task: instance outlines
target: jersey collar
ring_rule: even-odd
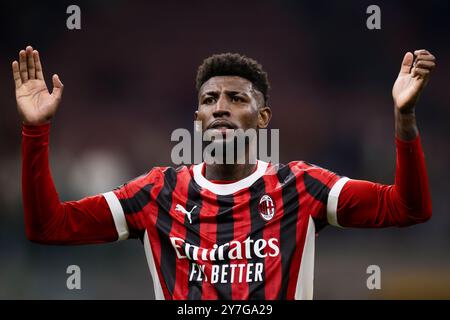
[[[241,190],[249,187],[256,181],[264,175],[268,166],[268,163],[257,159],[257,169],[251,174],[245,178],[232,183],[214,183],[205,178],[202,172],[204,162],[193,166],[193,176],[195,181],[199,186],[208,190],[218,195],[229,195],[237,192]]]

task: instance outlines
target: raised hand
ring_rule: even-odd
[[[57,74],[52,76],[53,88],[50,94],[44,79],[42,68],[38,51],[33,49],[31,46],[27,46],[26,49],[19,52],[19,62],[13,60],[12,67],[13,75],[15,83],[17,107],[22,120],[26,124],[30,124],[35,125],[48,123],[55,114],[61,100],[63,89],[63,85]]]
[[[431,71],[435,68],[435,58],[428,50],[423,49],[421,50],[415,50],[414,55],[410,52],[407,52],[404,57],[398,77],[394,84],[392,92],[394,103],[400,113],[413,113],[415,105],[421,92],[428,82]],[[416,57],[414,62],[414,56]]]

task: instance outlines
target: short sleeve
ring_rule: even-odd
[[[109,206],[117,231],[119,240],[124,240],[130,238],[141,238],[145,231],[146,223],[150,210],[150,206],[152,202],[152,197],[151,192],[158,180],[156,170],[152,170],[120,186],[109,192],[103,194]]]
[[[337,208],[339,196],[342,189],[349,179],[349,178],[341,176],[336,173],[322,167],[304,162],[299,162],[296,166],[300,167],[301,173],[297,182],[300,186],[299,188],[304,189],[306,196],[306,203],[310,214],[315,221],[322,225],[330,224],[333,225],[337,225]]]

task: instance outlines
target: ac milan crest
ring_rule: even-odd
[[[271,197],[267,195],[265,195],[261,197],[258,207],[258,211],[261,216],[264,220],[268,221],[272,219],[275,213],[275,205]]]

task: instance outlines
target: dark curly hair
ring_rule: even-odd
[[[268,96],[268,91],[270,87],[267,74],[262,68],[262,66],[256,61],[243,55],[235,53],[222,53],[220,54],[215,54],[205,59],[198,69],[196,80],[196,88],[198,92],[202,85],[211,78],[217,76],[238,76],[249,80],[257,90],[263,94],[265,104],[267,104]]]

